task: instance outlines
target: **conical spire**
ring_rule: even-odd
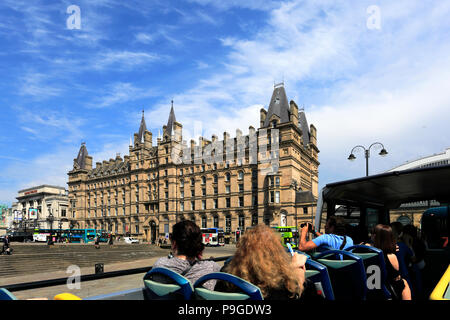
[[[145,131],[147,131],[145,120],[144,113],[144,109],[142,112],[142,117],[139,131],[138,136],[138,140],[139,142],[143,142],[144,140],[144,135]]]
[[[173,105],[173,99],[171,102],[172,104],[168,121],[166,128],[166,133],[169,137],[172,135],[174,123],[176,122],[176,120]]]
[[[82,142],[78,155],[76,161],[76,165],[77,165],[79,169],[85,169],[86,165],[86,158],[88,155],[88,153],[85,142]]]
[[[265,127],[270,125],[270,119],[274,114],[280,118],[280,123],[290,122],[289,111],[289,105],[283,83],[274,85],[274,89],[272,97],[269,106],[268,111],[264,125]]]

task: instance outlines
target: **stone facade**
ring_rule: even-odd
[[[288,105],[284,85],[280,84],[275,87],[268,110],[261,109],[259,130],[249,127],[249,134],[245,136],[238,129],[234,138],[225,132],[221,141],[214,135],[210,141],[200,136],[199,143],[191,139],[189,147],[182,137],[182,124],[177,123],[172,105],[167,126],[163,126],[163,137],[158,137],[156,146],[152,144],[152,133],[147,130],[144,115],[138,132],[129,148],[129,155],[96,163],[95,168],[84,143],[69,174],[70,217],[79,228],[92,228],[108,230],[117,235],[130,235],[150,242],[171,231],[173,224],[184,219],[194,220],[201,227],[218,227],[224,229],[228,237],[233,237],[235,232],[260,223],[271,225],[298,225],[304,221],[311,221],[318,193],[318,152],[315,126],[307,126],[305,114],[292,100]],[[213,157],[223,156],[224,161],[207,161],[201,156],[212,150]],[[299,201],[297,194],[307,191],[312,195],[308,201]],[[252,151],[252,138],[258,147],[257,160]],[[269,166],[272,162],[265,160],[277,158],[276,170]],[[239,141],[247,141],[243,148],[239,149]],[[235,156],[233,160],[227,162],[229,153]],[[222,148],[211,148],[221,144]]]
[[[60,223],[62,229],[69,229],[70,223],[68,217],[69,213],[68,208],[68,197],[67,190],[63,187],[44,185],[36,187],[20,190],[16,198],[18,202],[14,203],[12,207],[12,212],[20,211],[22,215],[22,220],[19,222],[13,220],[12,226],[15,230],[19,228],[23,229],[27,228],[56,229],[60,227]],[[37,209],[37,219],[33,219],[30,213],[30,209]]]

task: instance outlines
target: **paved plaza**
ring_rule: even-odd
[[[43,244],[21,244],[13,243],[14,252],[12,256],[0,256],[0,287],[7,285],[68,277],[70,274],[66,273],[67,267],[74,264],[80,267],[82,275],[95,274],[95,263],[104,263],[104,272],[150,267],[158,259],[169,254],[170,250],[147,244],[132,245],[122,244],[116,244],[112,246],[105,244],[101,245],[100,249],[95,249],[94,245],[76,245],[78,244],[48,246]],[[144,274],[132,275],[82,282],[80,289],[68,289],[67,285],[62,285],[51,287],[13,292],[16,297],[23,299],[43,298],[52,299],[58,293],[72,293],[82,298],[136,288],[144,286],[142,281]],[[235,252],[235,245],[227,245],[219,248],[212,247],[205,249],[204,258],[230,256]]]

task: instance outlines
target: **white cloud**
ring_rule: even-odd
[[[141,32],[137,34],[136,33],[135,37],[138,42],[141,42],[147,44],[152,42],[153,40],[154,42],[154,35],[149,34],[147,33]]]
[[[111,106],[116,104],[128,102],[150,97],[155,95],[156,93],[155,89],[140,88],[133,86],[131,83],[119,82],[111,85],[109,87],[106,91],[106,94],[98,98],[96,102],[93,103],[93,107],[102,108]]]
[[[192,89],[174,96],[176,116],[192,132],[194,120],[201,120],[206,131],[215,131],[220,136],[222,130],[242,125],[243,132],[251,124],[258,123],[259,115],[258,108],[252,109],[252,105],[267,105],[275,81],[284,79],[288,98],[294,98],[299,105],[306,103],[308,121],[317,127],[321,166],[321,183],[364,175],[364,160],[348,163],[347,158],[351,148],[357,144],[369,145],[378,140],[386,145],[389,154],[385,159],[372,155],[370,165],[372,173],[383,171],[421,154],[440,152],[449,145],[450,131],[446,125],[449,119],[450,91],[446,88],[450,67],[448,33],[442,31],[450,29],[449,17],[450,5],[436,1],[437,8],[418,1],[413,3],[409,1],[381,2],[381,30],[369,30],[366,25],[368,2],[342,4],[324,0],[316,2],[294,1],[279,3],[277,8],[269,12],[269,20],[250,38],[221,38],[222,45],[231,51],[216,72],[201,80]],[[169,107],[164,102],[154,110],[155,114],[168,114]],[[201,4],[215,4],[205,0],[197,0]],[[235,2],[226,6],[241,6]]]
[[[156,54],[144,52],[118,51],[116,52],[112,51],[104,53],[100,53],[97,58],[93,63],[93,67],[96,69],[104,69],[113,65],[117,68],[122,69],[130,69],[140,65],[145,65],[156,61],[161,58]]]

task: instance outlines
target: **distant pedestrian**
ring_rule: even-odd
[[[3,243],[1,254],[7,253],[5,254],[11,254],[12,249],[10,247],[10,239],[8,235],[7,234],[4,238]]]
[[[99,246],[100,241],[100,237],[97,235],[95,239],[95,248],[98,249],[100,248],[100,244]]]
[[[109,239],[109,245],[113,245],[114,240],[113,239],[113,235],[111,235]]]

